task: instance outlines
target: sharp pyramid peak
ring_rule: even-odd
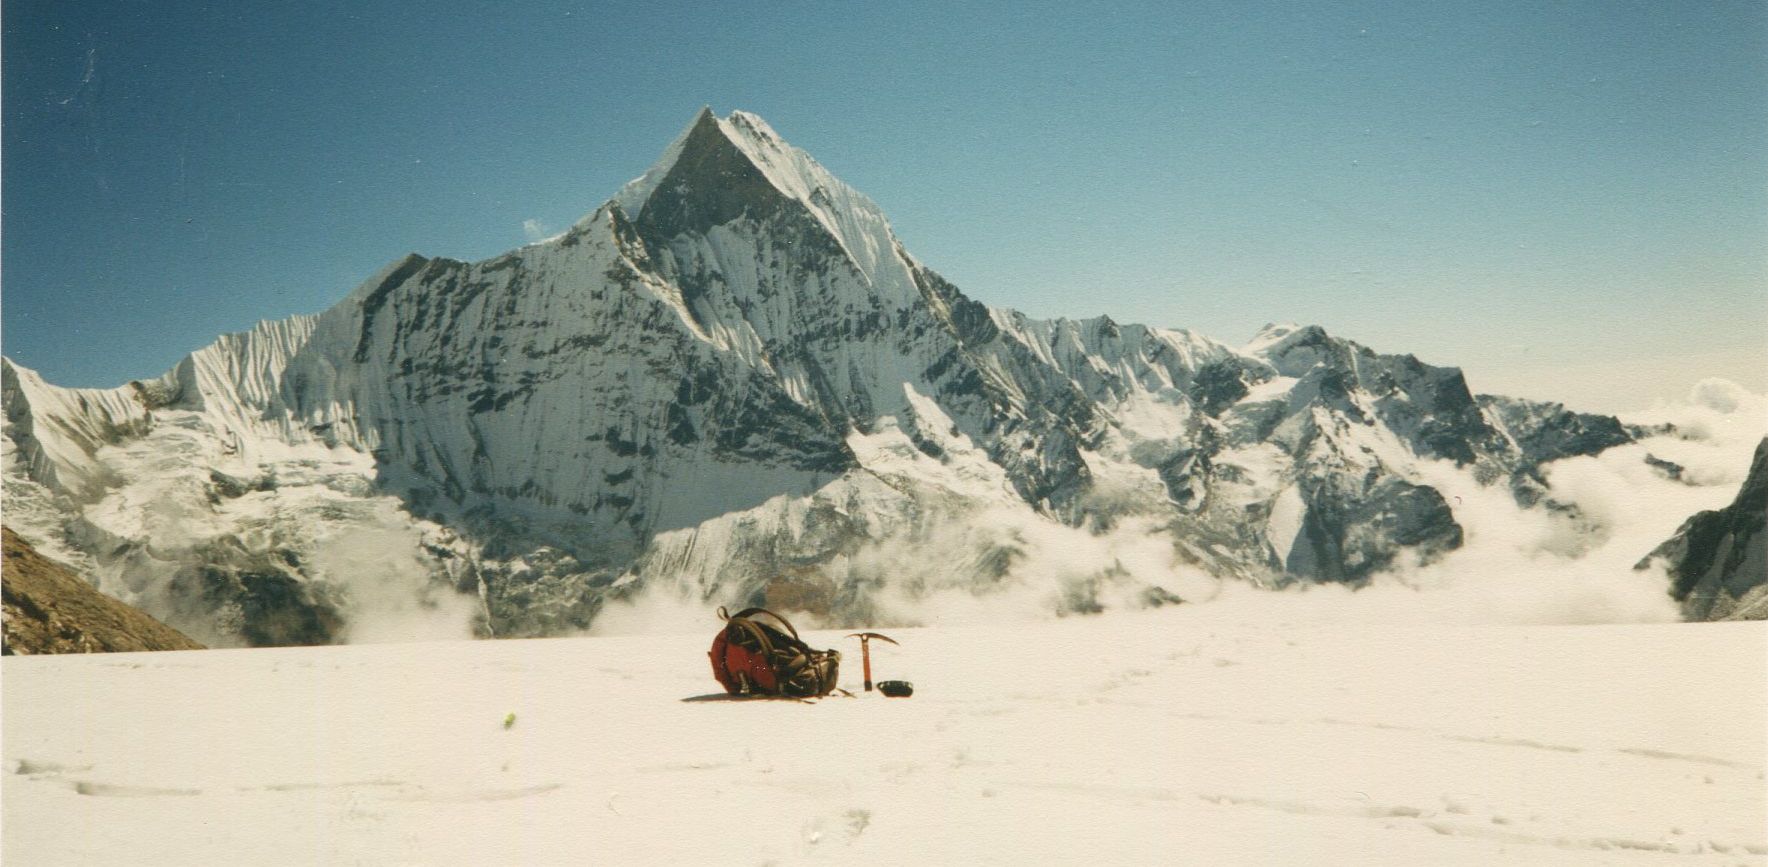
[[[875,277],[882,260],[892,256],[896,245],[887,220],[874,202],[834,176],[806,152],[786,142],[764,119],[753,113],[735,110],[721,119],[708,107],[702,107],[647,173],[628,183],[612,200],[630,218],[636,219],[691,148],[699,155],[705,148],[734,148],[732,156],[750,165],[767,185],[803,206],[848,252],[856,265],[869,277]],[[688,162],[699,162],[689,155]]]
[[[835,188],[851,191],[805,152],[789,144],[759,115],[735,109],[725,118],[719,118],[709,106],[703,106],[646,173],[625,185],[614,199],[630,217],[636,217],[648,199],[690,148],[733,146],[774,186],[787,195],[809,204],[819,187],[824,190],[823,196],[833,195]]]
[[[692,119],[670,143],[656,162],[642,175],[625,184],[613,198],[612,202],[620,206],[629,218],[637,217],[644,203],[661,183],[679,159],[688,141],[697,130],[707,124],[719,125],[719,121],[709,105],[702,106]]]

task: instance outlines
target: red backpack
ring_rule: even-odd
[[[840,652],[833,650],[814,650],[799,639],[795,629],[783,617],[759,607],[745,609],[732,616],[721,606],[717,614],[726,624],[714,639],[709,655],[714,676],[729,694],[740,696],[816,697],[826,695],[836,689]],[[784,627],[784,631],[756,619],[756,615],[765,615]]]

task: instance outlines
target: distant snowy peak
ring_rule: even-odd
[[[881,268],[891,266],[897,246],[887,220],[874,202],[830,173],[807,153],[785,142],[766,122],[756,115],[736,110],[722,120],[705,107],[645,174],[630,182],[611,200],[628,218],[640,223],[661,223],[672,229],[703,230],[746,214],[760,218],[764,205],[761,184],[805,210],[840,246],[860,272],[873,282],[882,279]],[[684,215],[682,205],[690,199],[701,206]],[[890,276],[900,278],[901,264],[897,264]]]
[[[1318,326],[1304,326],[1294,323],[1268,323],[1253,336],[1240,350],[1250,355],[1264,355],[1273,347],[1298,333],[1311,329],[1318,329]]]
[[[661,155],[644,174],[628,182],[610,201],[621,208],[630,217],[635,216],[641,212],[645,203],[679,160],[689,138],[696,130],[709,123],[715,125],[720,123],[709,107],[703,107],[663,151]],[[594,219],[596,214],[584,218],[585,222]]]
[[[1531,505],[1547,495],[1540,464],[1630,440],[1618,422],[1542,404],[1472,397],[1460,370],[1370,350],[1315,326],[1269,325],[1240,350],[1185,330],[1118,323],[1110,318],[1040,320],[976,301],[908,254],[878,207],[753,115],[701,110],[651,168],[566,232],[476,263],[410,254],[386,265],[330,310],[223,337],[159,377],[108,390],[59,389],[9,362],[4,365],[6,507],[34,538],[118,581],[149,607],[224,643],[335,640],[364,589],[334,538],[367,526],[409,552],[395,570],[410,589],[473,590],[486,630],[499,635],[550,635],[587,627],[606,602],[662,585],[706,601],[784,605],[835,620],[868,621],[889,596],[1052,582],[1056,610],[1097,610],[1100,594],[1170,601],[1171,592],[1129,575],[1115,557],[1051,571],[1034,563],[1039,540],[1139,526],[1183,564],[1256,582],[1365,581],[1407,552],[1424,563],[1461,545],[1462,531],[1425,462],[1443,459]]]
[[[8,444],[7,469],[81,499],[103,488],[107,471],[95,458],[95,453],[105,444],[147,427],[147,407],[137,388],[127,386],[109,389],[63,389],[47,383],[36,371],[17,365],[9,359],[0,359],[0,397],[5,407],[5,436]]]
[[[1266,325],[1241,351],[1268,362],[1282,376],[1301,377],[1317,366],[1349,366],[1356,357],[1375,358],[1374,352],[1352,341],[1331,336],[1320,325]]]
[[[290,432],[271,412],[282,405],[285,369],[312,336],[318,316],[295,316],[285,320],[262,321],[248,331],[223,335],[210,345],[188,355],[162,376],[108,389],[65,389],[47,383],[37,372],[0,358],[0,397],[6,408],[6,437],[18,450],[19,467],[28,478],[80,497],[95,495],[107,484],[110,472],[96,456],[100,448],[151,429],[155,409],[174,408],[204,412],[233,440],[245,448],[265,434],[282,439]]]

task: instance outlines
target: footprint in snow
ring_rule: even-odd
[[[1447,739],[1460,742],[1501,746],[1507,746],[1567,753],[1578,753],[1583,752],[1583,748],[1575,746],[1547,743],[1525,739],[1493,736],[1480,737],[1456,735],[1448,735]]]
[[[21,758],[8,761],[8,771],[13,774],[29,776],[35,778],[58,775],[66,772],[73,771],[77,772],[90,770],[93,765],[68,766],[53,762],[40,761]]]
[[[521,788],[498,790],[476,790],[434,793],[421,790],[409,793],[403,792],[393,794],[387,799],[425,803],[457,803],[511,800],[539,795],[554,791],[564,787],[562,783],[550,783]]]
[[[163,788],[109,784],[85,781],[73,781],[72,786],[73,790],[80,795],[110,797],[152,797],[175,796],[194,796],[202,794],[200,789]]]
[[[294,792],[317,790],[345,790],[361,788],[394,788],[409,787],[409,784],[391,780],[361,780],[330,783],[316,782],[302,782],[273,784],[257,787],[239,789],[245,791]]]
[[[849,845],[861,835],[871,823],[872,811],[861,808],[853,808],[839,814],[830,814],[814,818],[804,826],[804,842],[811,847],[832,843]]]
[[[1756,766],[1750,764],[1714,757],[1695,754],[1678,753],[1654,749],[1638,748],[1621,748],[1616,752],[1643,757],[1748,769]]]

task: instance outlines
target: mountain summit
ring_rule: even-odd
[[[1240,349],[1185,331],[1093,320],[1038,320],[976,302],[908,254],[877,207],[751,114],[701,111],[651,169],[560,236],[475,263],[411,255],[390,264],[330,310],[223,337],[159,377],[108,390],[60,389],[7,360],[3,372],[8,521],[46,552],[101,577],[103,586],[210,644],[348,641],[472,624],[478,634],[545,635],[587,627],[610,601],[655,593],[712,605],[760,603],[809,612],[830,623],[913,619],[911,601],[937,592],[1031,601],[1038,611],[1074,611],[1181,600],[1191,581],[1363,582],[1403,557],[1427,562],[1460,546],[1463,532],[1430,467],[1509,488],[1521,504],[1553,505],[1538,467],[1561,456],[1596,452],[1637,435],[1611,418],[1471,393],[1460,371],[1373,351],[1313,327],[1272,326]]]

